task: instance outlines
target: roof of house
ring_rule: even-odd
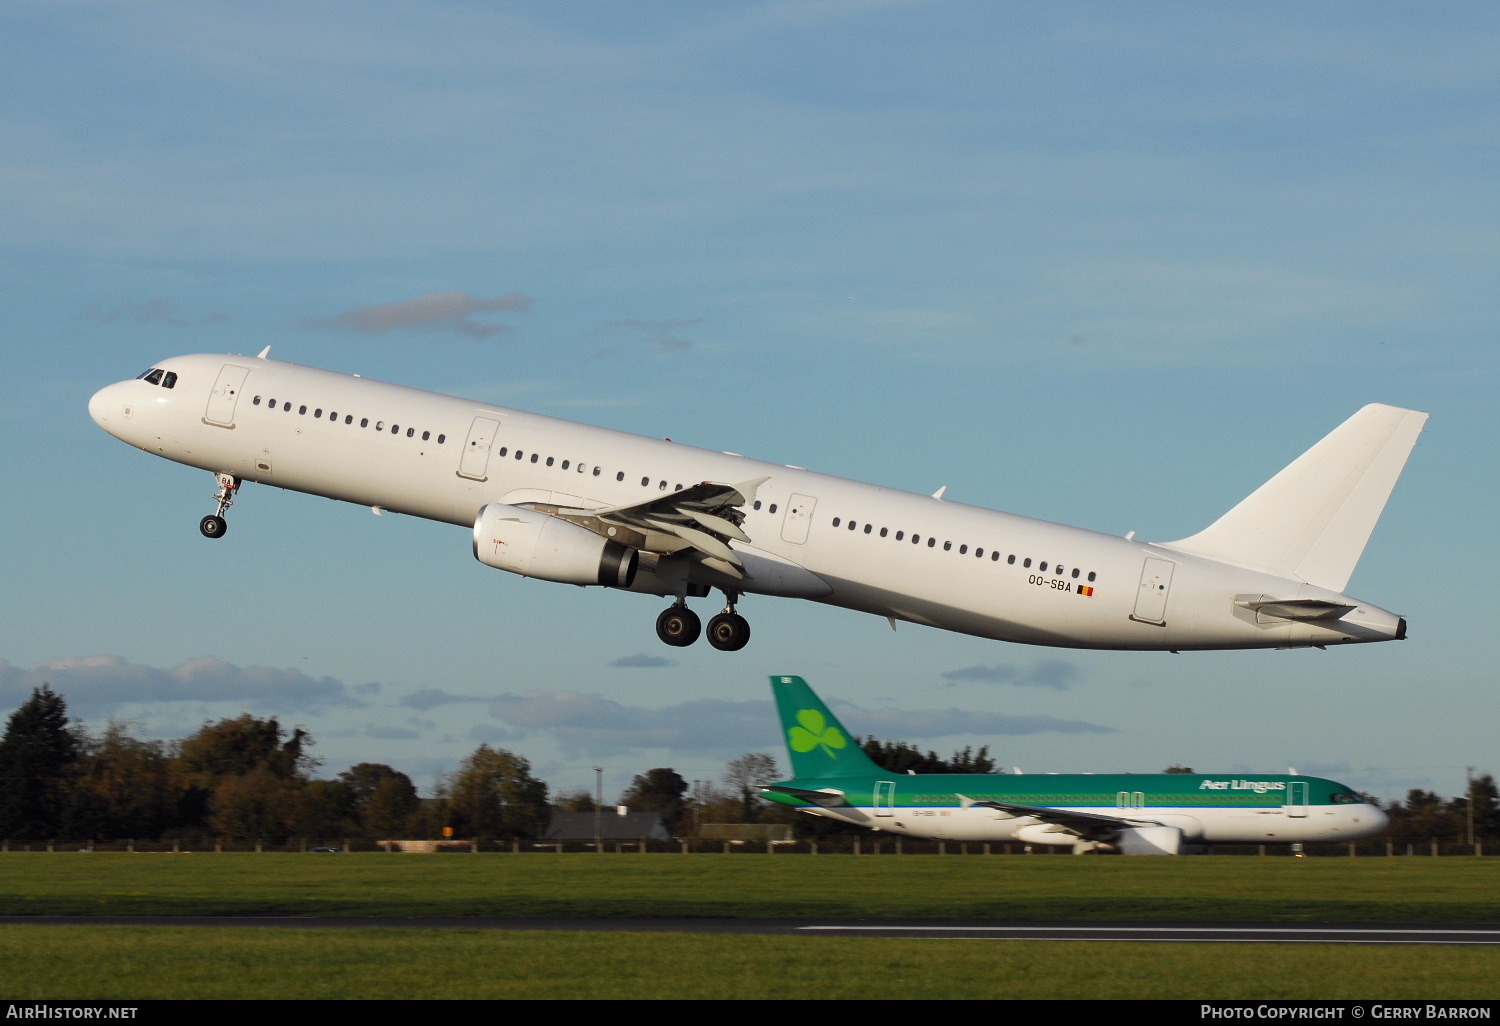
[[[631,812],[620,814],[612,810],[604,810],[597,814],[598,836],[605,840],[638,840],[642,839],[669,840],[671,836],[661,816],[655,813]],[[593,841],[596,836],[596,812],[560,812],[555,814],[541,839],[558,841],[577,840]]]

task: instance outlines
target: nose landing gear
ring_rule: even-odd
[[[227,522],[224,515],[233,503],[233,497],[241,483],[239,479],[230,474],[218,473],[215,476],[220,488],[215,496],[218,506],[216,513],[202,518],[199,525],[200,531],[206,538],[215,539],[222,537],[227,530]]]

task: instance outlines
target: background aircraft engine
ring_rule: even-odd
[[[1023,843],[1060,846],[1072,846],[1079,839],[1076,834],[1058,825],[1044,822],[1025,825],[1016,830],[1014,834],[1015,839]]]
[[[1152,826],[1123,829],[1114,843],[1122,855],[1176,855],[1182,853],[1183,832],[1173,826]]]
[[[476,519],[473,532],[475,557],[485,565],[533,578],[582,586],[598,585],[629,588],[637,570],[638,554],[635,550],[571,523],[522,507],[498,503],[484,506]]]

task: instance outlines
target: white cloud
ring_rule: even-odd
[[[512,327],[491,321],[475,319],[478,314],[527,311],[532,305],[531,298],[517,292],[490,299],[479,298],[462,291],[448,291],[405,301],[379,304],[354,309],[330,317],[304,319],[303,326],[319,329],[340,329],[362,334],[382,334],[395,330],[452,332],[469,337],[481,339],[513,331]]]
[[[118,708],[165,703],[239,703],[301,710],[334,706],[362,707],[366,704],[352,694],[349,686],[331,677],[314,678],[298,670],[258,666],[241,667],[215,658],[196,658],[166,669],[130,663],[118,655],[54,658],[27,670],[0,660],[0,701],[17,707],[44,683],[63,696],[71,713],[93,717],[108,717]]]

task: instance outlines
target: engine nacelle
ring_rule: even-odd
[[[481,508],[474,526],[474,555],[485,565],[528,577],[582,586],[595,585],[629,588],[634,578],[638,561],[638,551],[571,523],[533,510],[494,502]]]
[[[1183,853],[1183,832],[1175,827],[1167,826],[1151,826],[1130,828],[1122,830],[1115,842],[1120,853],[1127,855],[1177,855]]]
[[[1077,835],[1061,826],[1052,823],[1040,822],[1025,825],[1017,829],[1013,835],[1016,840],[1024,843],[1057,846],[1073,846],[1078,839]]]

